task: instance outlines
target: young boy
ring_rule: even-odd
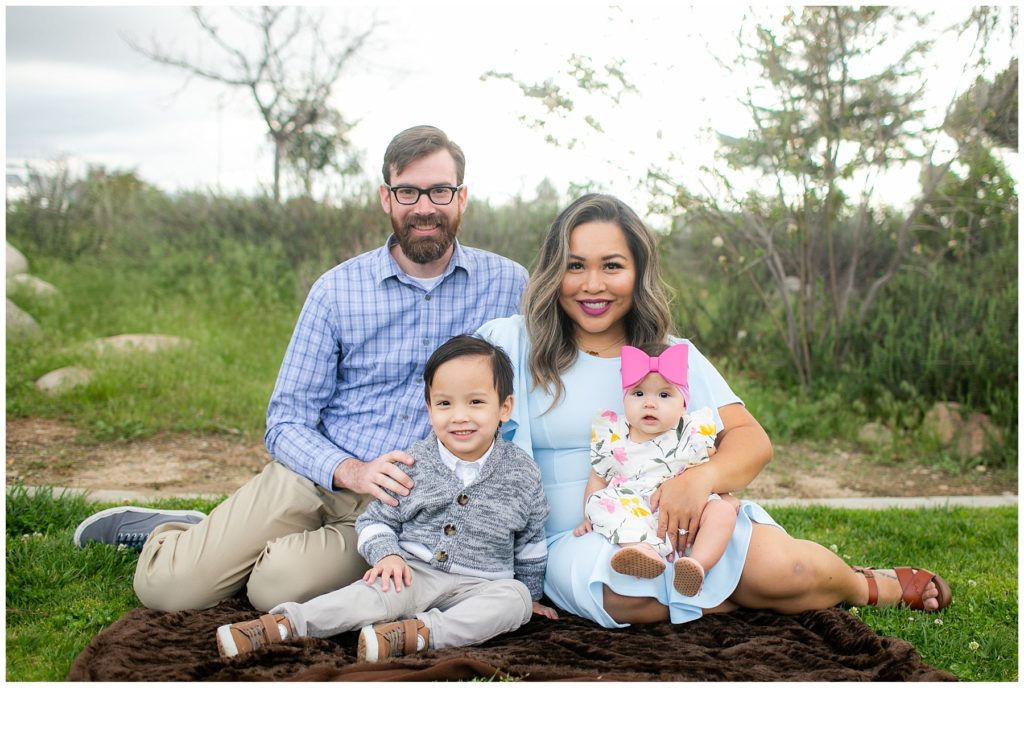
[[[475,336],[460,335],[443,344],[430,357],[424,370],[425,394],[433,434],[408,449],[417,462],[411,467],[401,466],[414,480],[413,490],[394,507],[375,500],[356,522],[359,554],[372,566],[358,582],[303,603],[285,602],[258,619],[219,627],[216,636],[220,653],[228,658],[272,643],[304,636],[326,637],[359,628],[358,660],[374,662],[423,650],[476,644],[523,625],[536,613],[555,620],[555,610],[539,605],[547,556],[544,530],[547,508],[538,467],[522,449],[497,437],[499,425],[510,418],[513,405],[513,368],[504,351]]]

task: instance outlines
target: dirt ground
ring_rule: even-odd
[[[145,440],[87,443],[79,441],[76,429],[50,419],[15,419],[6,423],[6,477],[8,484],[19,478],[30,486],[41,485],[102,491],[135,491],[146,497],[185,494],[209,495],[232,492],[261,470],[269,459],[261,440],[248,440],[232,435],[160,434]],[[1017,471],[977,468],[966,473],[952,473],[913,464],[883,464],[848,446],[796,444],[776,447],[774,461],[745,491],[744,496],[752,499],[899,496],[965,496],[1017,494]]]

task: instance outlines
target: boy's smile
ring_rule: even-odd
[[[432,429],[442,444],[459,459],[469,462],[479,459],[490,447],[494,440],[499,424],[510,419],[513,401],[511,396],[500,402],[490,358],[480,355],[468,355],[455,358],[439,366],[431,382],[428,409]]]

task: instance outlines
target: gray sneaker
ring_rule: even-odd
[[[137,551],[141,550],[152,530],[159,525],[170,522],[177,522],[195,524],[206,518],[206,514],[196,511],[172,510],[161,510],[139,507],[125,506],[102,510],[84,520],[77,528],[74,534],[74,545],[80,548],[90,542],[98,542],[115,546],[123,546]]]

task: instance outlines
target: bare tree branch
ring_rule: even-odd
[[[285,154],[295,139],[328,118],[340,127],[336,137],[340,143],[349,127],[340,116],[327,116],[330,97],[347,64],[360,52],[377,27],[375,17],[364,30],[354,33],[347,31],[341,39],[329,42],[323,36],[323,17],[312,18],[304,7],[296,6],[262,7],[257,10],[246,8],[232,8],[234,16],[255,32],[258,43],[255,50],[243,43],[231,41],[227,30],[215,22],[209,14],[199,7],[191,8],[192,16],[201,30],[223,57],[219,62],[201,63],[188,56],[172,53],[155,41],[146,47],[126,37],[130,48],[157,63],[183,70],[190,76],[248,91],[273,143],[273,195],[277,202],[281,196],[281,169],[286,160]],[[300,64],[298,58],[304,54],[307,64]]]

